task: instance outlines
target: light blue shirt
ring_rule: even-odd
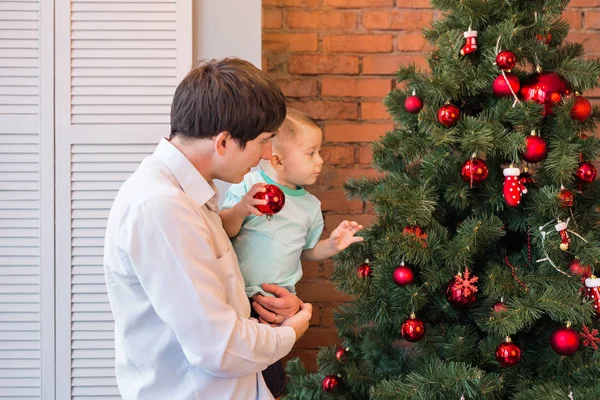
[[[268,283],[275,284],[295,293],[295,286],[302,276],[302,267],[300,259],[302,251],[313,248],[319,241],[324,225],[320,202],[316,197],[300,187],[294,190],[283,186],[277,185],[285,193],[285,204],[282,210],[269,221],[265,216],[260,217],[252,215],[245,219],[238,235],[231,241],[238,257],[241,271],[244,278],[246,294],[249,298],[256,293],[267,295],[261,288],[261,284]],[[232,185],[227,193],[223,209],[231,208],[243,197],[254,184],[260,183],[276,184],[262,171],[248,173],[240,184]]]
[[[104,252],[104,266],[108,294],[115,321],[115,343],[116,377],[121,396],[126,400],[211,400],[273,400],[260,371],[289,353],[295,341],[295,333],[292,327],[270,327],[250,318],[250,309],[237,259],[218,213],[217,194],[213,185],[205,180],[182,153],[164,138],[152,156],[148,157],[120,189],[109,215]]]

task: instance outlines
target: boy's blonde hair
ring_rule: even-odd
[[[278,130],[273,140],[275,143],[294,138],[300,131],[302,124],[319,128],[318,124],[314,118],[307,114],[291,107],[286,107],[286,116],[284,121]]]

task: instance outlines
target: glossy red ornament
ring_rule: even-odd
[[[550,339],[550,345],[553,350],[558,354],[564,356],[571,356],[579,349],[580,345],[580,337],[578,333],[574,330],[569,327],[569,323],[566,327],[561,327],[556,330],[551,334]]]
[[[357,272],[358,272],[358,276],[363,279],[371,276],[372,274],[372,269],[370,265],[369,264],[369,260],[367,259],[364,263],[359,266]]]
[[[348,354],[347,355],[348,349],[346,348],[340,347],[336,350],[335,355],[336,359],[340,362],[342,363],[346,361]]]
[[[458,107],[452,104],[445,104],[439,108],[437,115],[438,121],[443,125],[447,127],[451,127],[453,125],[459,120],[460,116],[460,111]]]
[[[597,173],[595,166],[591,163],[587,162],[580,162],[579,166],[576,172],[576,178],[579,183],[590,183],[594,181],[596,177]]]
[[[585,279],[586,294],[586,298],[593,301],[592,306],[593,307],[597,317],[600,317],[600,279],[595,276],[596,275],[592,275]]]
[[[282,190],[278,186],[270,184],[264,185],[265,191],[263,192],[259,192],[254,195],[254,199],[262,199],[267,200],[267,205],[257,205],[256,207],[260,212],[264,214],[268,217],[279,212],[284,207],[285,201],[285,196]]]
[[[505,73],[506,78],[502,74],[497,77],[494,81],[492,86],[493,92],[496,97],[508,97],[513,96],[513,91],[517,96],[521,87],[519,78],[515,75],[510,73]]]
[[[483,182],[488,176],[489,172],[488,168],[484,160],[477,158],[467,160],[463,165],[461,169],[461,176],[464,181],[470,183],[471,185]]]
[[[577,276],[581,276],[583,279],[592,277],[592,271],[591,266],[587,265],[582,265],[578,259],[574,259],[569,265],[569,269],[571,273]]]
[[[478,281],[478,277],[470,277],[470,273],[467,267],[463,275],[457,274],[454,279],[449,282],[446,291],[446,297],[450,304],[458,308],[463,308],[468,306],[475,302],[476,298],[476,293],[478,290],[476,283]]]
[[[492,310],[496,313],[498,313],[503,312],[508,310],[508,308],[506,304],[503,302],[501,301],[496,303],[492,306]]]
[[[568,83],[558,74],[553,72],[543,72],[532,76],[521,88],[520,93],[522,100],[535,102],[544,105],[543,116],[550,115],[554,112],[552,110],[554,104],[562,99],[562,96],[569,94],[570,90]]]
[[[329,393],[335,393],[339,387],[341,383],[341,379],[336,375],[328,375],[323,379],[322,384],[322,388],[324,392]]]
[[[539,34],[536,35],[536,37],[538,41],[542,41],[546,44],[548,45],[551,44],[553,37],[551,32],[549,30],[545,35]]]
[[[525,138],[525,150],[521,154],[521,158],[525,161],[531,163],[535,163],[539,162],[543,160],[547,157],[548,151],[548,147],[546,141],[542,138],[533,133]]]
[[[515,67],[517,61],[514,53],[508,50],[501,51],[496,57],[496,64],[499,68],[503,70],[508,71]]]
[[[465,45],[461,48],[460,53],[463,56],[468,55],[474,53],[477,49],[477,41],[476,39],[478,35],[478,32],[469,28],[467,32],[466,30],[463,35],[466,41]]]
[[[495,355],[496,359],[502,367],[512,367],[516,365],[520,362],[521,356],[521,350],[516,344],[512,343],[510,337],[507,337],[505,342],[499,344],[496,348]]]
[[[508,167],[503,170],[503,175],[505,176],[505,180],[503,186],[503,194],[505,201],[509,206],[513,207],[517,207],[520,203],[522,198],[522,194],[527,193],[527,190],[523,183],[520,179],[520,172],[519,168]]]
[[[423,102],[421,98],[415,95],[410,95],[412,96],[407,97],[404,104],[406,111],[410,113],[415,114],[419,113],[423,107]]]
[[[592,107],[591,103],[586,97],[578,96],[570,112],[571,118],[582,122],[587,120],[591,116],[592,112]]]
[[[405,320],[401,328],[402,336],[409,342],[417,342],[421,340],[425,335],[425,328],[424,324],[421,320],[417,319],[415,313],[411,314],[409,319]]]
[[[406,266],[403,262],[393,271],[393,280],[396,285],[403,287],[413,283],[414,279],[414,274],[411,268]]]

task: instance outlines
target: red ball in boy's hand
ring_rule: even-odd
[[[275,185],[269,184],[264,186],[265,190],[254,195],[254,199],[264,200],[268,201],[266,205],[256,205],[256,208],[262,213],[266,215],[270,215],[278,213],[283,207],[285,203],[285,196],[281,189]]]

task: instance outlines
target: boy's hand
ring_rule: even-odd
[[[350,222],[345,220],[334,230],[330,236],[329,241],[329,245],[331,249],[338,253],[350,246],[350,245],[354,243],[361,242],[365,239],[354,235],[364,227],[355,221]]]
[[[239,214],[245,217],[251,215],[262,216],[263,214],[255,207],[258,205],[266,205],[268,201],[264,200],[255,199],[254,197],[257,193],[265,191],[265,183],[255,183],[250,189],[234,207]]]

